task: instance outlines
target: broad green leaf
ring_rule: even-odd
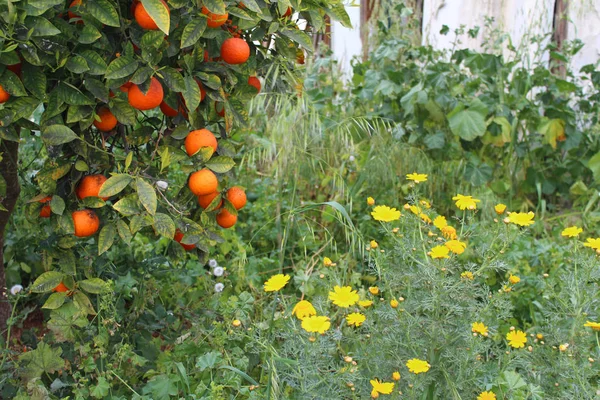
[[[175,69],[170,67],[166,67],[159,72],[166,84],[172,91],[177,92],[183,92],[185,89],[185,83],[183,78],[181,74]]]
[[[84,82],[84,86],[90,93],[103,102],[108,103],[109,101],[109,89],[100,81],[96,79],[90,78],[86,78]]]
[[[108,289],[108,283],[103,280],[99,278],[92,278],[84,280],[78,282],[79,287],[83,290],[89,293],[94,294],[100,294],[104,292]]]
[[[100,376],[96,385],[92,387],[92,389],[90,393],[93,398],[101,399],[105,398],[109,395],[111,386],[109,382],[104,377]]]
[[[220,173],[224,173],[230,170],[235,166],[235,162],[230,157],[224,156],[216,156],[207,161],[205,165],[210,169],[215,172]]]
[[[88,325],[88,321],[86,312],[80,309],[72,302],[66,302],[64,305],[50,313],[50,319],[47,323],[47,327],[54,333],[58,342],[73,341],[75,338],[75,329],[84,327]]]
[[[65,209],[65,203],[63,199],[60,196],[54,195],[51,200],[49,205],[51,209],[54,214],[62,215]]]
[[[250,0],[246,1],[243,1],[244,4],[246,8],[256,13],[261,14],[262,14],[262,11],[260,7],[255,0]]]
[[[100,198],[98,197],[87,197],[82,200],[85,207],[88,208],[100,208],[105,206],[106,202]]]
[[[0,83],[5,91],[14,96],[27,96],[26,90],[18,76],[11,71],[7,69],[0,76]]]
[[[351,20],[347,12],[343,3],[339,2],[340,3],[332,3],[326,13],[335,20],[339,21],[344,27],[348,28],[352,28]]]
[[[131,77],[129,81],[137,85],[139,85],[145,82],[149,79],[153,72],[153,69],[149,67],[145,66],[142,67],[140,67]]]
[[[126,56],[122,56],[112,61],[108,66],[105,75],[106,79],[118,79],[128,77],[136,71],[138,67],[138,62],[132,58]]]
[[[130,226],[130,230],[132,234],[134,234],[144,227],[151,226],[153,222],[153,221],[152,217],[146,214],[142,215],[136,215],[131,218]]]
[[[107,71],[107,65],[105,60],[96,52],[92,50],[85,50],[79,54],[86,60],[89,67],[90,67],[90,71],[88,71],[88,75],[104,75]]]
[[[100,197],[110,197],[115,195],[121,192],[133,179],[130,175],[126,174],[114,174],[106,181],[105,181],[100,189],[99,194]]]
[[[592,172],[593,173],[594,181],[599,182],[600,182],[600,151],[593,156],[588,160],[587,166]]]
[[[484,135],[486,131],[486,125],[485,116],[477,111],[469,109],[464,109],[464,106],[460,105],[448,115],[448,119],[451,131],[464,140],[468,141],[472,141],[475,139]]]
[[[159,152],[161,160],[161,165],[160,172],[161,172],[170,165],[171,161],[170,153],[169,151],[169,147],[166,146]]]
[[[551,119],[544,117],[541,122],[537,129],[544,137],[544,142],[550,144],[553,149],[557,149],[557,141],[563,141],[566,139],[565,132],[565,122],[561,119]]]
[[[62,306],[67,298],[67,294],[64,292],[58,292],[50,295],[46,301],[42,306],[43,309],[48,309],[53,310],[58,308]]]
[[[35,96],[39,99],[43,101],[46,97],[47,83],[46,77],[41,68],[37,67],[27,64],[23,65],[23,82],[27,89]]]
[[[308,34],[303,31],[299,29],[283,28],[280,32],[282,34],[303,47],[308,51],[311,52],[313,51],[313,45],[312,40]]]
[[[101,37],[102,37],[102,35],[98,30],[97,28],[90,24],[85,24],[80,34],[79,38],[79,42],[83,44],[89,44],[93,43]]]
[[[475,187],[483,185],[487,183],[492,179],[493,173],[493,169],[488,164],[484,163],[474,163],[470,162],[466,165],[464,174],[465,178]]]
[[[75,164],[75,169],[78,171],[85,172],[89,170],[89,166],[88,165],[85,161],[81,160],[77,160]]]
[[[54,26],[51,22],[46,19],[42,17],[28,17],[25,19],[25,23],[29,28],[33,28],[32,36],[36,36],[40,37],[57,35],[62,32]]]
[[[126,223],[122,220],[118,220],[117,223],[117,230],[119,235],[123,241],[124,242],[129,245],[131,241],[132,237],[132,234],[129,228]]]
[[[84,57],[77,55],[70,58],[69,59],[66,64],[66,68],[70,71],[76,74],[80,74],[90,70],[90,68],[88,65],[87,61]]]
[[[67,164],[60,165],[50,171],[50,175],[51,179],[55,180],[55,181],[65,176],[71,169],[71,164],[69,163],[65,163]]]
[[[154,220],[153,227],[158,234],[165,237],[172,239],[175,235],[176,227],[172,219],[167,215],[163,213],[156,213],[154,216]]]
[[[192,46],[200,39],[207,26],[207,20],[204,18],[197,18],[189,22],[184,29],[181,38],[181,43],[180,47],[183,48],[187,47]]]
[[[73,302],[77,308],[83,312],[88,315],[96,315],[94,308],[88,296],[81,292],[76,292],[73,296]]]
[[[125,216],[132,216],[140,213],[141,211],[138,205],[138,197],[135,193],[130,195],[126,196],[113,205],[113,209],[114,209],[120,213]]]
[[[116,235],[116,231],[115,227],[111,222],[102,228],[99,235],[98,240],[98,255],[100,255],[107,251],[112,245],[114,241]]]
[[[197,358],[195,366],[201,371],[214,368],[222,361],[222,356],[220,352],[212,351],[201,356]]]
[[[115,117],[121,124],[128,125],[135,125],[137,122],[137,111],[126,101],[117,98],[113,98],[110,102],[111,107],[111,111]]]
[[[189,110],[195,110],[199,106],[200,102],[200,90],[198,84],[195,80],[192,75],[186,75],[184,79],[185,90],[182,92],[186,105]]]
[[[61,283],[64,277],[63,273],[56,271],[49,271],[41,274],[34,282],[31,287],[31,291],[35,293],[44,293],[52,291],[55,287]]]
[[[136,187],[139,199],[142,204],[149,214],[153,215],[156,213],[157,205],[157,196],[154,187],[149,183],[143,179],[138,177],[136,180]]]
[[[44,129],[42,133],[42,138],[46,145],[53,146],[59,145],[70,142],[79,138],[71,129],[63,125],[52,125]]]
[[[89,13],[99,21],[106,25],[114,27],[120,27],[119,15],[113,5],[107,0],[86,0],[86,8]]]
[[[66,362],[60,357],[62,353],[62,349],[58,347],[53,348],[49,345],[42,341],[38,343],[37,348],[33,350],[23,353],[19,356],[19,361],[22,368],[21,373],[26,380],[32,380],[40,377],[44,374],[51,374],[63,368]]]
[[[169,35],[170,25],[170,13],[167,7],[159,0],[140,0],[152,20],[155,22],[158,27],[165,35]]]
[[[223,0],[203,0],[203,3],[209,11],[215,14],[225,14],[226,12],[226,8],[225,4]]]
[[[90,98],[84,94],[81,90],[67,82],[61,82],[58,87],[58,94],[60,99],[65,103],[71,105],[95,105],[95,101]]]

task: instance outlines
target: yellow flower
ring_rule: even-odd
[[[499,215],[502,215],[506,210],[507,206],[504,204],[500,203],[496,205],[495,204],[494,210],[495,208],[495,212]]]
[[[409,205],[409,209],[413,214],[418,215],[421,213],[421,208],[415,205]]]
[[[314,333],[318,333],[322,334],[326,332],[330,328],[331,324],[328,317],[324,316],[311,316],[302,320],[301,327],[308,332]]]
[[[241,321],[237,319],[236,319],[232,321],[232,325],[235,327],[237,327],[241,326]]]
[[[566,351],[568,349],[569,345],[570,344],[566,343],[564,344],[560,344],[559,346],[559,350],[562,352]]]
[[[264,292],[274,292],[281,290],[287,284],[290,279],[289,275],[278,274],[273,276],[268,280],[264,284]]]
[[[457,239],[457,233],[455,228],[451,226],[447,226],[442,229],[442,234],[444,238],[453,240]]]
[[[470,280],[474,280],[474,276],[472,272],[470,271],[465,271],[461,273],[461,278],[467,279]]]
[[[365,315],[364,315],[360,313],[350,313],[346,318],[347,321],[349,325],[353,325],[357,327],[361,326],[366,319]]]
[[[561,232],[561,235],[564,237],[575,237],[579,236],[579,234],[583,232],[582,228],[580,228],[576,226],[572,226],[565,229]]]
[[[528,226],[533,224],[536,222],[532,220],[534,219],[535,214],[531,211],[527,213],[515,212],[511,213],[508,218],[510,223],[512,223],[521,226]]]
[[[467,196],[459,194],[455,195],[452,199],[456,201],[456,206],[461,210],[467,210],[465,209],[473,210],[477,208],[477,203],[481,201],[477,199],[475,199],[471,196]]]
[[[395,299],[392,299],[390,302],[390,306],[393,308],[397,308],[399,306],[399,302]]]
[[[437,216],[433,221],[433,225],[440,230],[442,230],[446,227],[448,226],[447,219],[443,216]]]
[[[373,206],[375,203],[375,201],[373,197],[368,197],[367,199],[367,203],[369,206]]]
[[[507,333],[506,338],[509,342],[509,345],[513,347],[514,348],[522,348],[524,347],[526,342],[527,342],[527,338],[525,332],[518,330],[514,331],[511,331]]]
[[[379,289],[376,285],[375,287],[369,287],[369,291],[372,295],[376,295],[379,294]]]
[[[419,183],[427,181],[428,174],[420,174],[415,172],[415,173],[405,175],[407,176],[405,177],[409,180],[413,181],[418,184]]]
[[[401,375],[400,375],[399,371],[396,371],[392,373],[392,379],[396,381],[399,381],[401,379]]]
[[[429,363],[423,360],[422,360],[414,358],[410,360],[406,363],[406,365],[410,372],[417,374],[425,372],[427,372],[430,368],[431,367]]]
[[[328,257],[324,257],[323,262],[324,266],[328,267],[332,266],[336,266],[337,264],[332,262],[332,260]]]
[[[355,304],[359,300],[359,296],[356,290],[352,290],[351,286],[347,286],[341,287],[336,285],[331,293],[329,291],[329,299],[336,305],[343,308],[347,308]]]
[[[316,311],[313,305],[309,301],[305,300],[301,300],[301,301],[297,303],[294,307],[292,311],[292,315],[295,315],[298,319],[303,320],[304,318],[316,315]]]
[[[466,247],[466,243],[456,240],[451,240],[447,242],[446,241],[445,245],[450,251],[458,255],[462,254],[465,251]]]
[[[433,259],[448,258],[449,258],[449,249],[445,246],[435,246],[435,247],[431,249],[430,255]]]
[[[373,303],[373,301],[369,300],[361,300],[363,301],[359,301],[358,304],[360,306],[366,308],[370,307]]]
[[[488,327],[483,324],[484,323],[479,322],[476,322],[472,323],[472,332],[481,334],[483,336],[488,336]]]
[[[587,321],[584,325],[584,327],[589,327],[593,329],[595,331],[600,331],[600,323],[596,322]]]
[[[520,282],[520,277],[510,274],[509,278],[508,278],[510,283],[512,284],[516,284]]]
[[[385,205],[381,205],[375,207],[371,213],[371,214],[375,220],[385,222],[389,222],[398,220],[401,216],[401,213],[395,208],[391,208]]]
[[[589,238],[585,241],[587,242],[583,245],[586,247],[589,247],[596,250],[600,250],[600,238]]]
[[[496,400],[496,394],[490,391],[485,391],[481,393],[480,394],[477,398],[477,400]]]
[[[373,388],[372,393],[383,394],[391,394],[394,388],[395,383],[389,383],[381,382],[377,379],[373,379],[375,380],[370,380],[370,382]]]
[[[419,215],[422,220],[427,224],[430,224],[432,221],[430,217],[423,213],[422,213]]]
[[[373,250],[374,249],[378,248],[379,245],[378,244],[375,240],[371,240],[370,242],[370,246]]]
[[[430,209],[431,207],[431,203],[427,200],[420,200],[420,204],[426,208],[426,209]]]

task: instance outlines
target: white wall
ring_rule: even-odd
[[[568,27],[568,38],[578,38],[584,42],[584,46],[572,61],[571,66],[574,72],[578,73],[582,66],[597,62],[600,58],[600,0],[580,0],[576,1],[571,1],[568,12],[568,18],[570,21]]]
[[[333,21],[331,27],[332,37],[331,44],[334,55],[339,62],[340,67],[343,74],[346,79],[351,78],[352,69],[350,63],[353,57],[362,55],[362,46],[360,32],[360,1],[353,1],[354,4],[346,6],[346,10],[351,19],[353,28],[345,28],[338,21]]]

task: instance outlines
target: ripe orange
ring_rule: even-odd
[[[4,90],[4,89],[1,84],[0,87],[0,104],[4,103],[10,98],[10,94]]]
[[[221,57],[226,63],[231,64],[241,64],[245,63],[248,59],[250,55],[250,48],[246,41],[240,38],[227,38],[223,43],[221,47]]]
[[[205,91],[203,86],[200,80],[196,79],[196,81],[198,85],[200,92],[200,100],[201,102],[205,99],[206,95],[206,91]]]
[[[56,292],[68,292],[69,290],[67,286],[62,282],[61,282],[51,291]]]
[[[87,197],[99,197],[99,192],[102,186],[107,179],[104,175],[98,174],[86,176],[80,181],[76,189],[76,193],[77,197],[81,200]],[[103,200],[107,200],[109,197],[102,197]]]
[[[217,14],[210,12],[204,5],[201,10],[202,14],[207,15],[207,23],[208,27],[213,28],[217,28],[221,26],[227,21],[228,17],[228,13],[222,14]]]
[[[128,91],[128,101],[131,106],[139,110],[150,110],[160,105],[163,100],[164,94],[162,86],[158,80],[154,77],[152,77],[150,87],[145,95],[136,84],[132,84]]]
[[[168,116],[169,117],[174,117],[178,115],[179,113],[178,111],[172,108],[166,103],[163,100],[160,104],[160,109],[164,115]]]
[[[288,7],[288,10],[287,8],[286,13],[284,13],[282,17],[285,18],[291,16],[293,11],[292,7]]]
[[[182,244],[181,241],[184,236],[184,235],[178,228],[174,236],[174,240],[180,244],[186,251],[189,251],[195,248],[195,245],[193,244]]]
[[[200,206],[204,209],[208,208],[208,207],[213,200],[219,195],[219,192],[214,192],[206,195],[202,195],[198,196],[198,201]],[[219,204],[216,208],[220,208],[223,204],[222,198]]]
[[[206,195],[217,191],[218,185],[218,180],[215,174],[211,171],[207,169],[202,169],[191,174],[188,183],[190,190],[197,196]]]
[[[217,140],[213,133],[206,129],[202,129],[196,130],[190,132],[187,136],[184,144],[188,155],[191,156],[197,152],[203,147],[212,147],[214,152],[217,150],[218,144]]]
[[[14,73],[18,76],[21,77],[22,68],[22,64],[20,61],[19,63],[11,65],[7,65],[6,68]]]
[[[247,202],[247,198],[245,192],[242,188],[238,187],[233,187],[228,190],[226,194],[226,198],[232,203],[236,210],[240,210],[245,206]]]
[[[237,216],[232,214],[224,208],[219,211],[219,212],[216,216],[216,220],[217,224],[223,228],[230,228],[236,224],[237,220]]]
[[[81,5],[82,1],[83,0],[74,0],[70,3],[69,8],[78,8],[77,6]],[[77,18],[80,18],[80,15],[76,14],[71,11],[68,11],[68,14],[69,20]],[[79,24],[83,24],[83,20],[79,20],[75,23]]]
[[[74,223],[75,236],[80,237],[88,237],[94,235],[98,231],[100,223],[99,218],[93,210],[85,209],[83,210],[74,211],[72,214],[73,223]]]
[[[51,195],[46,197],[38,201],[40,203],[44,204],[41,209],[39,215],[40,217],[45,218],[49,218],[51,215],[51,208],[47,203],[52,199]]]
[[[133,84],[132,82],[127,82],[125,83],[119,87],[120,91],[125,92],[123,93],[128,93],[129,89]]]
[[[107,107],[102,107],[97,111],[97,115],[100,117],[101,121],[94,120],[93,125],[99,130],[105,132],[112,131],[110,130],[114,129],[118,122],[116,118]]]
[[[156,23],[150,16],[145,9],[142,3],[138,2],[139,3],[135,6],[134,15],[135,19],[139,26],[147,30],[157,30],[158,28]],[[168,14],[170,15],[170,11],[167,4],[164,0],[160,0],[166,9]]]
[[[250,76],[248,80],[248,84],[256,88],[258,92],[259,94],[261,90],[261,81],[256,77],[254,76]]]

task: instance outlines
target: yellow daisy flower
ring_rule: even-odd
[[[378,248],[378,242],[374,241],[376,240],[371,240],[370,242],[370,246],[373,250],[374,249]]]
[[[480,394],[477,398],[477,400],[496,400],[496,396],[493,392],[489,391],[485,391],[481,393]]]
[[[295,315],[298,319],[303,320],[304,318],[316,315],[316,311],[313,305],[309,301],[305,300],[301,300],[301,301],[297,303],[294,307],[292,311],[292,315]]]
[[[370,380],[370,382],[373,388],[371,393],[373,397],[373,393],[380,394],[391,394],[394,388],[395,383],[389,383],[381,382],[377,379],[373,379],[375,380]]]
[[[484,323],[479,322],[476,322],[472,323],[472,332],[481,334],[483,336],[488,336],[488,327],[484,325]]]
[[[600,250],[600,238],[589,238],[585,241],[587,242],[583,245],[586,247],[589,247],[595,250]]]
[[[516,284],[520,282],[521,281],[520,277],[510,274],[509,278],[508,279],[511,284]]]
[[[376,295],[379,294],[379,289],[376,285],[375,287],[369,287],[369,291],[372,295]]]
[[[407,173],[406,178],[418,184],[419,183],[427,181],[428,175],[426,174],[421,174],[414,172],[416,173],[408,174]]]
[[[474,210],[477,208],[477,203],[481,201],[479,199],[475,199],[471,196],[467,196],[459,194],[458,194],[452,198],[456,202],[456,206],[461,210],[467,210],[465,209]]]
[[[462,242],[458,240],[451,240],[447,242],[446,241],[445,245],[449,250],[455,254],[459,255],[461,254],[465,251],[466,247],[466,243]]]
[[[562,236],[565,237],[578,237],[580,233],[584,232],[583,231],[582,228],[580,228],[576,226],[570,226],[572,227],[565,228],[561,233]]]
[[[392,308],[396,308],[400,305],[399,304],[398,300],[394,299],[393,299],[391,300],[390,301],[390,305]]]
[[[392,374],[392,379],[396,381],[399,381],[401,379],[401,375],[400,375],[399,371],[394,371]]]
[[[430,209],[431,207],[431,203],[427,200],[420,200],[420,204],[426,208],[426,209]]]
[[[414,358],[405,363],[410,372],[417,374],[426,372],[430,369],[431,365],[426,361]]]
[[[430,224],[432,221],[430,217],[423,213],[422,213],[419,215],[422,220],[427,224]]]
[[[442,230],[446,227],[448,226],[447,220],[446,217],[442,216],[437,216],[433,221],[433,225],[440,230]]]
[[[596,322],[587,321],[584,325],[584,327],[589,327],[593,329],[595,331],[600,331],[600,323]]]
[[[362,300],[358,302],[358,305],[362,307],[367,308],[373,305],[373,301],[369,300]]]
[[[509,345],[514,348],[521,348],[525,347],[525,343],[527,342],[527,337],[525,333],[525,332],[518,330],[514,331],[514,330],[507,333],[506,338],[509,342]]]
[[[421,213],[421,208],[415,205],[409,205],[409,209],[413,214],[418,215]]]
[[[509,222],[520,226],[529,226],[535,223],[533,220],[535,214],[531,211],[527,213],[515,212],[512,213],[508,216]]]
[[[445,246],[436,246],[431,249],[430,255],[433,259],[450,258],[449,255],[449,249]]]
[[[278,274],[273,276],[268,280],[264,284],[264,292],[275,292],[281,290],[287,284],[290,279],[289,275]]]
[[[442,235],[447,239],[453,240],[457,239],[457,232],[455,228],[449,225],[443,228],[442,229]]]
[[[328,257],[324,257],[323,262],[324,266],[328,267],[335,266],[338,264],[332,262],[332,260]]]
[[[504,204],[500,203],[496,205],[495,204],[494,210],[495,208],[495,212],[499,215],[502,215],[506,210],[507,206]]]
[[[323,334],[330,328],[331,324],[328,317],[324,316],[311,316],[303,319],[301,324],[302,328],[308,332],[315,333]]]
[[[371,213],[371,214],[375,220],[385,222],[391,222],[400,219],[402,214],[395,208],[391,208],[385,205],[381,205],[375,207]]]
[[[360,313],[352,313],[348,315],[347,315],[346,319],[349,325],[353,325],[353,326],[357,327],[361,326],[366,319],[365,315],[364,315]]]
[[[470,280],[474,280],[474,276],[472,272],[470,271],[465,271],[461,273],[461,278],[467,279]]]
[[[359,299],[359,296],[356,290],[352,290],[351,286],[347,286],[341,287],[336,285],[333,290],[334,291],[329,292],[329,299],[336,305],[343,308],[347,308],[357,303]]]
[[[373,197],[368,197],[367,199],[367,203],[369,206],[373,206],[375,203],[375,201]]]

